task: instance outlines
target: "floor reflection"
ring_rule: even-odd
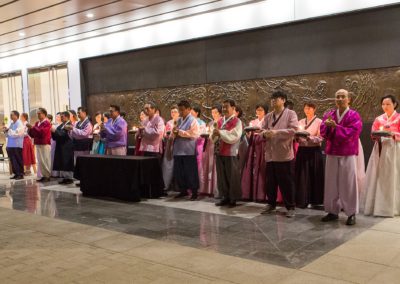
[[[39,184],[33,179],[27,179],[20,181],[9,181],[8,176],[0,175],[0,207],[24,211],[53,218],[57,218],[151,238],[214,251],[222,253],[288,267],[299,268],[347,241],[379,221],[381,219],[359,216],[357,225],[350,228],[344,225],[344,221],[328,224],[319,222],[324,212],[310,209],[298,210],[295,219],[289,219],[279,212],[275,215],[267,216],[259,215],[257,205],[253,208],[249,204],[232,212],[208,213],[207,210],[214,210],[213,204],[208,200],[194,202],[184,201],[180,203],[171,204],[168,200],[157,200],[155,205],[150,202],[134,203],[129,203],[112,200],[101,200],[82,197],[78,188],[73,186],[61,186],[55,181],[45,185]]]

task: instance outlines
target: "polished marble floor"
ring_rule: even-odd
[[[44,185],[38,183],[32,178],[14,182],[10,181],[7,175],[0,175],[0,207],[29,212],[35,214],[129,234],[201,249],[290,268],[301,268],[339,246],[345,243],[383,219],[358,216],[356,227],[344,226],[345,216],[339,222],[321,223],[320,219],[324,212],[310,209],[298,210],[295,218],[287,219],[282,208],[277,214],[265,216],[260,214],[263,204],[244,204],[233,209],[221,209],[214,206],[211,198],[193,202],[186,200],[176,201],[171,198],[144,201],[140,203],[129,203],[112,200],[102,200],[82,197],[78,188],[73,186],[59,186],[55,180]]]

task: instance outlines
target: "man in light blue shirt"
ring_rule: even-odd
[[[23,123],[19,119],[19,112],[14,110],[10,115],[12,121],[9,127],[4,126],[3,130],[7,138],[7,145],[6,149],[11,163],[14,176],[10,178],[18,180],[23,179],[24,171],[23,158],[22,154],[24,135],[24,127]]]

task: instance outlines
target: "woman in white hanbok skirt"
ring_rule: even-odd
[[[368,164],[365,183],[366,193],[364,213],[367,215],[390,217],[400,215],[400,114],[395,111],[398,105],[395,97],[391,95],[387,95],[381,99],[382,107],[385,113],[375,119],[372,128],[372,138],[376,141]],[[389,133],[388,137],[382,137],[376,133],[376,131]]]

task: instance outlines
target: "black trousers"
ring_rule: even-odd
[[[282,194],[283,200],[287,209],[295,209],[295,202],[294,165],[294,160],[290,161],[284,162],[266,162],[266,189],[268,200],[268,204],[276,207],[277,192],[278,186]]]
[[[235,156],[224,156],[216,155],[216,162],[217,180],[218,190],[221,197],[226,200],[233,202],[241,199],[242,195],[240,178],[241,178],[239,167],[239,159]]]
[[[186,193],[188,189],[191,189],[193,193],[197,193],[199,186],[199,178],[198,173],[197,160],[195,155],[191,156],[174,156],[174,167],[173,172],[175,180],[179,188],[182,193]]]
[[[22,152],[22,148],[12,147],[7,147],[6,149],[10,160],[11,162],[13,173],[17,176],[23,176],[24,174],[24,169]]]

